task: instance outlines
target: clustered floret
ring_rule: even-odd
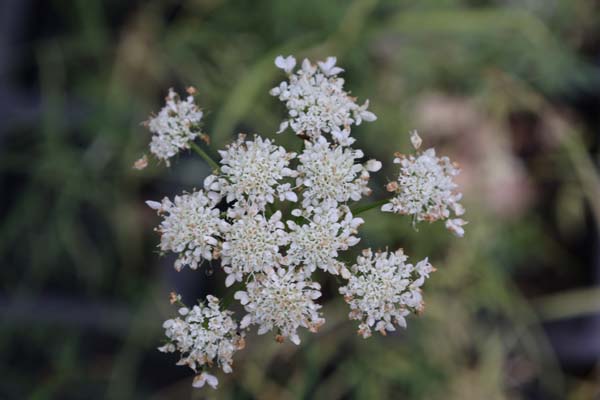
[[[204,191],[197,191],[192,193],[175,196],[174,201],[164,197],[163,202],[147,201],[146,204],[163,216],[163,220],[156,230],[161,236],[160,248],[163,253],[169,251],[179,255],[174,265],[175,269],[179,271],[186,265],[196,270],[203,260],[212,260],[217,254],[221,232],[226,229],[227,223],[220,218],[219,211],[216,207],[216,199],[208,197]]]
[[[332,57],[315,65],[304,59],[301,69],[294,72],[296,58],[278,56],[274,63],[288,74],[288,79],[270,91],[287,106],[289,118],[281,124],[280,132],[289,127],[304,140],[303,147],[298,155],[257,135],[250,138],[242,134],[219,154],[222,160],[204,180],[202,189],[158,202],[147,202],[163,219],[156,229],[161,235],[160,250],[177,254],[175,267],[178,271],[186,265],[195,270],[205,261],[219,261],[226,275],[225,287],[235,286],[234,298],[243,306],[245,313],[239,324],[233,319],[233,312],[220,309],[219,300],[212,296],[193,308],[181,307],[177,318],[167,320],[164,325],[168,342],[161,351],[182,353],[179,364],[190,366],[197,374],[193,386],[217,386],[218,380],[206,370],[214,364],[230,373],[233,353],[244,346],[244,333],[254,325],[261,335],[273,331],[276,340],[300,343],[299,327],[315,332],[325,323],[318,300],[321,296],[321,287],[313,278],[317,268],[347,281],[339,290],[350,307],[350,318],[360,321],[358,331],[366,339],[374,330],[384,334],[397,326],[406,327],[406,315],[422,311],[423,303],[420,288],[433,269],[426,258],[413,266],[401,250],[378,252],[367,249],[350,268],[340,257],[359,242],[358,229],[364,222],[352,204],[371,194],[368,184],[371,173],[381,169],[382,163],[373,159],[365,160],[362,150],[352,148],[351,126],[377,119],[368,109],[368,101],[360,106],[343,88],[344,80],[338,76],[343,71]],[[417,152],[416,156],[397,156],[394,162],[400,165],[399,178],[386,186],[395,195],[381,210],[414,216],[414,221],[446,220],[448,229],[462,236],[465,220],[450,217],[451,210],[457,217],[464,213],[454,179],[459,169],[445,157],[438,158],[433,149],[418,153],[422,139],[414,132],[410,139]],[[148,123],[153,135],[151,150],[159,159],[166,161],[180,150],[192,147],[206,157],[193,141],[201,134],[198,127],[202,114],[190,97],[182,102],[171,89],[164,109]],[[136,163],[135,168],[143,168],[147,163],[145,156]],[[181,298],[173,294],[175,303]]]
[[[299,157],[298,176],[296,180],[296,185],[304,187],[302,205],[304,207],[317,206],[324,202],[346,203],[350,200],[357,201],[361,199],[363,195],[368,195],[372,192],[368,187],[369,171],[375,172],[380,169],[381,163],[375,160],[368,161],[365,165],[354,162],[364,156],[362,151],[340,146],[332,145],[323,138],[320,137],[313,142],[306,141],[305,149]]]
[[[360,125],[364,121],[376,121],[376,115],[367,110],[369,103],[368,99],[361,107],[356,102],[356,98],[351,97],[349,93],[344,90],[344,79],[337,76],[344,70],[336,65],[336,57],[328,57],[326,61],[313,65],[308,59],[304,59],[301,68],[293,72],[296,62],[293,56],[284,57],[280,56],[276,58],[276,66],[284,70],[288,75],[288,81],[284,81],[270,91],[271,95],[276,96],[281,101],[285,103],[288,110],[289,119],[281,123],[278,133],[284,132],[289,126],[296,134],[313,139],[317,138],[324,133],[330,133],[334,139],[342,144],[350,145],[353,141],[349,136],[351,125]]]
[[[349,315],[350,319],[361,321],[358,332],[365,338],[370,337],[373,328],[385,336],[387,331],[395,331],[394,325],[406,327],[405,317],[411,312],[420,312],[424,306],[420,289],[428,275],[434,270],[427,258],[414,265],[406,263],[407,257],[401,249],[394,252],[379,252],[373,253],[371,249],[366,249],[351,268],[352,274],[347,284],[339,289],[345,300],[349,304],[351,311]]]
[[[335,275],[342,274],[343,278],[349,275],[344,263],[338,260],[339,251],[344,251],[357,244],[361,240],[356,236],[359,226],[365,221],[360,218],[354,218],[349,209],[342,210],[335,208],[322,209],[318,208],[308,222],[300,225],[293,221],[287,222],[290,231],[290,244],[287,254],[288,263],[299,267],[304,275],[308,277],[318,268]]]
[[[229,287],[236,281],[242,282],[244,275],[256,273],[273,273],[276,268],[284,264],[281,248],[289,243],[289,237],[281,220],[282,213],[278,210],[268,219],[262,214],[246,214],[227,227],[222,248],[222,265],[227,275],[225,285]]]
[[[152,117],[146,122],[149,129],[153,134],[150,144],[150,151],[160,160],[164,161],[169,167],[171,157],[175,156],[179,151],[189,149],[190,143],[200,135],[200,123],[203,117],[203,113],[194,102],[193,96],[189,95],[185,100],[181,100],[178,94],[171,88],[166,99],[166,105],[162,108],[158,114]]]
[[[275,273],[261,275],[247,284],[246,291],[239,291],[235,293],[235,297],[244,306],[247,313],[241,321],[240,325],[242,329],[252,324],[258,325],[258,335],[264,334],[274,329],[277,331],[276,341],[282,342],[286,337],[296,344],[300,344],[300,339],[297,333],[297,328],[301,326],[308,329],[312,332],[316,332],[325,321],[319,314],[320,305],[313,301],[321,297],[320,286],[317,282],[306,281],[293,270],[280,269]]]
[[[396,195],[387,203],[382,206],[381,211],[413,216],[414,223],[424,221],[433,222],[439,220],[446,220],[446,227],[456,235],[462,237],[464,233],[463,225],[467,222],[459,218],[450,219],[451,213],[458,217],[462,216],[465,212],[464,208],[459,202],[462,197],[461,193],[455,192],[458,186],[453,179],[460,171],[456,164],[452,163],[448,157],[437,157],[434,149],[430,148],[423,152],[418,152],[416,156],[411,155],[407,156],[397,153],[393,162],[400,165],[400,172],[397,180],[387,184],[388,191],[392,192]],[[414,148],[418,151],[422,141],[417,133],[413,130],[411,138]]]
[[[220,310],[219,299],[208,294],[205,304],[201,303],[191,308],[181,307],[178,311],[180,317],[173,319],[166,320],[163,325],[168,342],[158,349],[163,352],[170,352],[180,351],[181,357],[176,365],[186,365],[196,372],[202,371],[194,380],[194,387],[202,387],[206,383],[215,388],[218,383],[217,378],[205,372],[203,367],[209,367],[216,363],[225,373],[231,373],[232,356],[236,351],[244,348],[245,342],[243,334],[238,333],[238,325],[231,316],[233,312]]]
[[[296,172],[288,168],[290,160],[296,157],[295,153],[288,153],[283,147],[274,145],[270,140],[255,136],[253,140],[245,140],[246,136],[241,134],[235,142],[228,146],[226,150],[218,152],[222,156],[220,174],[218,181],[218,188],[228,202],[238,201],[242,207],[255,207],[261,210],[268,204],[274,203],[275,199],[294,201],[298,200],[296,194],[292,191],[290,183],[282,183],[283,178],[296,176]]]

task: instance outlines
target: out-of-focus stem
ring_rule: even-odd
[[[359,214],[367,211],[380,206],[389,202],[389,199],[384,199],[368,204],[360,205],[353,207],[351,207],[351,211],[353,215],[357,215]]]
[[[193,150],[208,163],[210,167],[214,170],[219,170],[219,166],[217,162],[216,162],[199,146],[195,143],[190,141],[190,145]]]

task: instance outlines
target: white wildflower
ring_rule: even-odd
[[[350,146],[357,140],[350,136],[350,132],[351,133],[349,128],[345,128],[340,130],[338,127],[336,127],[332,129],[331,133],[333,140],[341,146]]]
[[[340,203],[344,203],[350,200],[357,201],[364,195],[368,195],[372,192],[368,187],[369,173],[367,167],[373,171],[380,166],[375,160],[369,161],[366,166],[354,162],[363,157],[363,151],[339,146],[332,146],[321,136],[316,142],[305,141],[306,146],[299,158],[300,163],[297,168],[298,174],[296,185],[305,187],[302,193],[303,199],[302,203],[303,207],[316,206],[325,201],[334,201]]]
[[[357,140],[351,135],[352,127],[378,119],[369,109],[368,99],[361,104],[344,89],[343,71],[333,56],[314,64],[305,58],[299,65],[293,56],[277,56],[274,65],[288,74],[286,79],[269,92],[287,107],[287,118],[280,124],[278,134],[290,128],[305,141],[303,150],[297,154],[257,135],[249,139],[243,134],[218,154],[222,157],[218,165],[202,153],[214,170],[204,179],[203,189],[160,201],[145,202],[163,219],[155,230],[161,234],[160,251],[176,253],[175,269],[180,270],[186,266],[195,270],[206,260],[221,260],[227,288],[241,281],[233,296],[243,306],[244,314],[238,325],[231,311],[221,309],[218,298],[211,296],[194,307],[180,307],[177,317],[163,322],[167,341],[160,351],[180,354],[178,365],[188,365],[195,373],[192,387],[218,387],[219,380],[208,369],[215,365],[227,373],[232,372],[233,354],[245,346],[244,336],[251,325],[256,325],[259,336],[271,331],[279,343],[286,339],[300,345],[299,327],[315,333],[325,323],[318,300],[321,296],[321,286],[312,277],[318,268],[347,281],[339,290],[350,307],[349,318],[358,321],[358,333],[366,339],[376,330],[384,335],[406,325],[406,316],[424,309],[421,287],[434,269],[426,258],[413,266],[401,250],[393,252],[364,250],[351,267],[341,260],[343,253],[359,243],[358,228],[365,222],[354,215],[382,204],[382,211],[412,216],[413,222],[444,220],[447,229],[462,238],[467,222],[461,218],[465,211],[454,179],[460,171],[447,157],[437,157],[433,149],[421,150],[423,141],[416,131],[410,132],[410,140],[416,154],[408,156],[397,154],[394,162],[401,167],[397,178],[385,186],[394,195],[391,199],[356,207],[352,213],[350,206],[372,192],[368,186],[371,173],[382,169],[382,162],[365,158],[362,150],[351,148]],[[189,97],[183,100],[170,88],[164,109],[146,123],[152,133],[151,152],[168,165],[171,158],[183,149],[189,149],[197,138],[210,145],[208,136],[199,132],[203,114],[193,101],[194,88],[188,88]],[[135,162],[134,168],[143,170],[148,164],[145,156]],[[171,304],[181,304],[181,296],[173,291],[169,297]]]
[[[284,225],[281,221],[281,212],[277,211],[267,220],[263,214],[245,215],[231,224],[224,234],[224,241],[222,247],[222,264],[227,275],[226,286],[230,286],[236,281],[242,281],[243,275],[258,272],[273,272],[276,267],[283,263],[283,258],[279,251],[281,246],[286,246],[289,240]]]
[[[186,265],[195,270],[204,259],[209,260],[213,259],[213,252],[218,251],[220,232],[227,227],[227,223],[219,218],[219,210],[215,208],[216,200],[208,198],[204,191],[198,191],[190,194],[177,195],[173,201],[165,197],[161,202],[147,201],[148,206],[154,209],[164,217],[160,225],[156,229],[161,235],[161,241],[159,246],[162,251],[169,251],[179,254],[174,266],[178,271]]]
[[[325,62],[317,62],[318,65],[321,71],[327,76],[337,75],[338,74],[344,71],[342,68],[335,66],[337,59],[336,57],[328,57]]]
[[[290,55],[291,56],[285,57],[281,56],[277,56],[275,60],[275,65],[279,68],[283,70],[287,73],[291,73],[294,68],[296,64],[296,58]]]
[[[281,341],[288,337],[295,344],[301,343],[297,331],[298,327],[306,327],[312,332],[316,332],[325,321],[317,311],[322,307],[313,301],[321,296],[320,285],[315,282],[306,281],[292,270],[279,269],[276,273],[257,275],[255,280],[248,283],[246,291],[237,291],[235,296],[244,306],[247,313],[240,323],[241,328],[245,328],[251,324],[259,325],[258,334],[264,334],[274,329],[277,331],[276,340]]]
[[[166,99],[166,104],[155,117],[154,116],[147,121],[148,128],[153,134],[150,145],[150,151],[160,160],[165,161],[166,165],[170,165],[169,159],[175,155],[180,151],[190,148],[190,144],[200,133],[199,125],[203,117],[203,113],[196,105],[192,96],[188,96],[185,100],[181,100],[178,95],[173,89],[169,89],[169,93]]]
[[[309,277],[318,267],[334,275],[341,274],[347,277],[347,270],[343,263],[337,259],[339,251],[343,251],[357,244],[360,239],[355,236],[358,226],[365,222],[360,218],[354,218],[348,209],[344,215],[336,208],[326,208],[315,213],[309,222],[303,225],[299,225],[292,221],[287,222],[290,229],[290,246],[287,255],[290,265],[300,265],[305,276]]]
[[[276,60],[276,65],[286,71],[289,75],[289,81],[283,81],[269,92],[287,105],[289,118],[281,124],[278,133],[282,132],[289,127],[297,134],[306,136],[312,139],[319,137],[324,132],[338,132],[345,128],[349,133],[349,125],[360,125],[362,121],[373,121],[377,118],[372,112],[368,111],[368,101],[361,106],[356,104],[356,99],[350,96],[344,89],[344,79],[336,76],[344,70],[336,65],[336,57],[330,57],[324,62],[318,62],[319,69],[306,59],[302,62],[302,67],[295,72],[289,74],[296,62],[279,56]],[[335,135],[333,140],[339,140]]]
[[[463,227],[462,226],[466,225],[468,222],[460,218],[455,218],[457,219],[451,219],[447,220],[445,224],[446,228],[459,237],[463,237],[465,232]]]
[[[218,298],[208,295],[206,304],[202,303],[191,308],[183,307],[179,309],[179,317],[165,321],[163,326],[168,343],[158,349],[163,352],[180,352],[181,358],[176,365],[186,365],[196,372],[202,370],[203,366],[211,366],[215,363],[226,373],[231,373],[232,357],[235,352],[243,348],[245,343],[243,336],[238,333],[238,324],[230,317],[233,313],[229,311],[221,311]],[[219,381],[212,375],[203,372],[194,379],[193,387],[201,387],[206,383],[215,388]]]
[[[239,135],[238,139],[225,150],[219,152],[222,158],[221,162],[222,166],[220,170],[221,174],[216,187],[229,203],[236,200],[263,210],[267,203],[273,203],[276,197],[282,200],[296,201],[297,197],[293,191],[290,183],[283,183],[282,180],[287,177],[296,177],[296,172],[288,168],[289,161],[295,157],[296,153],[288,153],[283,147],[274,145],[270,140],[255,136],[254,140],[245,141],[245,135]]]
[[[410,137],[411,143],[413,146],[415,150],[419,150],[419,149],[422,144],[422,140],[417,131],[415,130],[414,130],[410,132]]]
[[[420,288],[424,282],[434,270],[426,258],[415,265],[405,263],[407,258],[401,249],[394,252],[378,252],[374,254],[371,249],[363,250],[363,255],[357,258],[357,263],[351,267],[352,275],[347,284],[339,289],[352,310],[348,316],[352,319],[361,321],[358,332],[365,338],[371,336],[371,329],[375,329],[385,336],[386,331],[395,331],[394,325],[406,327],[405,317],[411,312],[418,312],[422,310],[423,304]]]
[[[446,157],[437,157],[434,149],[431,148],[416,156],[411,156],[398,155],[393,162],[400,165],[400,171],[397,181],[388,184],[388,189],[396,194],[388,203],[382,206],[381,211],[413,216],[415,222],[444,220],[450,218],[451,212],[458,216],[464,214],[464,209],[459,202],[462,195],[456,191],[458,185],[452,180],[461,171]],[[456,229],[466,222],[459,223],[456,221],[449,224],[448,228],[458,233],[463,229]]]
[[[194,378],[192,386],[196,388],[202,388],[206,383],[214,389],[216,389],[218,385],[218,379],[213,375],[204,372],[201,373]]]

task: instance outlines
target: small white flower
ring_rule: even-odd
[[[365,165],[365,167],[366,169],[371,172],[376,172],[380,170],[382,166],[382,164],[380,161],[373,159],[370,160],[369,159]]]
[[[268,220],[261,214],[246,214],[229,226],[224,234],[224,241],[222,247],[222,264],[227,275],[226,286],[230,286],[236,281],[242,281],[243,275],[257,272],[270,273],[284,261],[279,248],[288,244],[289,239],[284,225],[281,221],[281,212],[277,211]]]
[[[362,106],[357,105],[356,99],[350,96],[344,89],[344,80],[336,75],[344,71],[336,65],[336,57],[329,57],[325,62],[317,62],[318,68],[305,58],[303,62],[301,68],[292,74],[293,64],[280,56],[276,58],[276,65],[286,71],[289,75],[289,80],[282,82],[270,91],[271,95],[278,97],[287,106],[289,118],[281,124],[278,133],[282,132],[289,127],[297,134],[314,140],[324,133],[332,133],[332,138],[342,145],[350,145],[354,140],[349,138],[350,125],[359,125],[363,121],[375,121],[376,115],[367,110],[369,103],[365,102]]]
[[[303,199],[302,203],[303,207],[316,206],[328,201],[333,201],[339,203],[344,203],[350,200],[357,201],[364,195],[368,195],[372,192],[368,187],[369,173],[366,167],[354,161],[363,157],[362,151],[340,146],[333,147],[321,136],[316,142],[305,142],[306,147],[299,157],[300,164],[297,168],[298,174],[296,185],[305,187],[302,193]],[[367,163],[371,167],[377,167],[376,160],[372,160]]]
[[[339,251],[343,251],[357,244],[360,239],[355,236],[358,226],[364,222],[361,218],[354,218],[348,209],[345,216],[336,208],[326,208],[325,210],[317,209],[309,222],[303,225],[299,225],[292,221],[287,222],[290,229],[290,246],[287,252],[287,257],[290,265],[299,265],[305,276],[309,277],[318,267],[332,274],[337,275],[341,273],[345,275],[347,271],[343,263],[337,259]]]
[[[372,122],[376,120],[377,120],[377,118],[375,114],[367,110],[369,106],[369,100],[366,100],[364,104],[358,108],[355,114],[355,123],[357,126],[361,124],[363,120],[368,122]]]
[[[462,226],[467,224],[467,222],[462,219],[458,218],[456,219],[451,219],[447,220],[445,224],[446,228],[459,237],[463,237],[465,232]]]
[[[350,132],[351,133],[349,128],[345,128],[341,130],[337,127],[334,127],[331,132],[331,133],[333,140],[341,146],[350,146],[357,140],[350,136]]]
[[[293,201],[295,195],[292,191],[291,184],[281,182],[284,178],[296,176],[296,172],[289,168],[289,161],[295,157],[296,153],[288,153],[283,147],[274,145],[270,140],[255,136],[254,140],[245,140],[245,135],[239,135],[238,139],[225,150],[218,153],[222,156],[220,174],[217,185],[211,185],[223,195],[228,202],[237,201],[251,206],[255,206],[262,210],[267,203],[273,203],[276,197],[282,200]]]
[[[206,383],[214,389],[216,389],[218,385],[218,379],[213,375],[204,372],[199,375],[198,375],[194,378],[192,386],[196,388],[202,388]]]
[[[229,311],[221,311],[218,298],[208,295],[206,304],[202,303],[191,308],[183,307],[179,310],[180,317],[166,320],[163,325],[169,343],[159,348],[160,351],[169,353],[177,351],[182,355],[177,365],[186,365],[196,372],[204,365],[212,366],[215,362],[225,373],[230,373],[233,354],[244,347],[244,337],[238,333],[238,324],[230,317],[233,313]],[[194,379],[193,386],[200,388],[206,383],[215,389],[218,381],[213,375],[203,372]]]
[[[213,259],[213,253],[219,246],[219,239],[220,233],[228,224],[219,218],[219,210],[215,207],[216,201],[210,198],[202,190],[193,193],[176,196],[173,202],[167,198],[163,199],[161,203],[153,201],[147,201],[148,206],[155,210],[164,217],[160,225],[156,229],[161,235],[161,241],[159,246],[162,251],[169,251],[179,254],[174,266],[178,271],[186,265],[195,270],[204,259],[209,260]]]
[[[275,61],[275,65],[289,74],[294,68],[296,64],[296,59],[292,56],[284,57],[280,55],[276,57]]]
[[[415,130],[414,130],[410,132],[410,137],[411,143],[416,151],[417,150],[418,150],[422,144],[422,140],[417,131]]]
[[[415,265],[405,263],[407,258],[401,250],[392,253],[384,252],[374,253],[369,249],[363,251],[363,255],[357,258],[357,263],[351,267],[352,274],[346,286],[342,286],[339,290],[352,310],[349,314],[350,319],[361,321],[358,332],[365,338],[369,337],[373,328],[384,335],[389,331],[395,331],[394,324],[405,328],[406,324],[405,317],[411,312],[419,312],[423,307],[423,303],[420,288],[424,282],[434,270],[426,258]]]
[[[452,211],[458,216],[464,214],[464,209],[459,201],[463,195],[455,191],[458,186],[453,179],[461,171],[446,157],[437,157],[434,149],[431,148],[416,156],[408,156],[398,155],[393,162],[400,165],[400,171],[397,181],[388,184],[388,189],[396,194],[390,201],[381,207],[381,211],[413,216],[415,222],[444,220],[449,219]],[[449,229],[458,234],[465,232],[459,227],[467,223],[461,220],[460,224],[456,221],[446,225]]]
[[[252,323],[258,325],[258,334],[264,334],[275,329],[277,333],[276,340],[281,341],[285,338],[289,338],[294,344],[300,344],[300,339],[297,333],[298,326],[307,328],[312,332],[316,332],[325,321],[318,312],[321,306],[313,301],[321,296],[320,285],[315,282],[305,281],[291,269],[286,271],[283,267],[275,273],[256,275],[256,280],[249,282],[245,291],[237,291],[234,297],[241,302],[247,312],[240,324],[242,330]]]
[[[200,133],[199,125],[203,117],[203,113],[196,105],[192,96],[188,96],[185,101],[181,100],[176,92],[171,88],[166,99],[166,104],[157,115],[149,119],[147,123],[148,128],[153,134],[150,145],[150,151],[160,160],[165,161],[166,165],[170,165],[169,159],[175,155],[180,151],[190,148],[190,144]]]
[[[344,71],[342,68],[335,66],[335,65],[337,61],[336,57],[328,57],[325,62],[320,62],[320,61],[317,63],[322,72],[327,76],[337,75],[338,74]]]

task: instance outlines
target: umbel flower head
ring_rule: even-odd
[[[244,275],[256,273],[271,273],[283,263],[283,256],[279,248],[288,244],[289,238],[284,225],[281,221],[281,212],[277,211],[268,219],[262,214],[245,214],[227,227],[224,236],[222,256],[222,263],[224,271],[228,274],[225,285],[230,286],[236,281],[242,281]]]
[[[290,244],[287,254],[288,264],[300,267],[304,275],[308,278],[318,267],[334,275],[342,274],[342,276],[348,276],[347,269],[344,263],[338,260],[338,252],[345,250],[357,244],[361,240],[356,236],[358,228],[365,221],[360,218],[354,218],[350,210],[341,210],[337,208],[317,208],[307,223],[300,225],[293,221],[287,221],[290,231]]]
[[[394,325],[406,327],[405,317],[411,312],[419,312],[423,307],[423,303],[420,288],[425,280],[434,269],[426,258],[415,265],[406,263],[407,258],[401,249],[394,252],[373,252],[367,248],[351,268],[351,276],[346,286],[342,286],[339,290],[350,307],[349,318],[361,321],[358,333],[365,338],[371,336],[372,328],[385,335],[387,331],[395,331]]]
[[[300,338],[296,332],[299,327],[307,328],[314,333],[325,321],[317,311],[322,307],[313,301],[321,297],[320,286],[317,282],[306,281],[292,270],[288,270],[281,268],[275,273],[261,275],[247,285],[246,291],[239,291],[235,293],[235,298],[239,300],[244,307],[247,313],[241,321],[241,327],[245,328],[251,324],[259,325],[258,334],[264,334],[274,329],[278,332],[276,337],[279,342],[288,337],[294,344],[300,344]]]
[[[203,117],[203,113],[194,102],[193,96],[189,95],[185,100],[181,100],[178,94],[171,88],[166,99],[166,104],[158,113],[147,121],[147,125],[151,133],[153,134],[150,145],[150,151],[160,160],[164,161],[169,167],[171,157],[175,156],[180,150],[190,149],[190,144],[200,133],[200,123]],[[193,92],[193,88],[190,88],[189,92]]]
[[[356,160],[361,159],[364,155],[362,151],[340,146],[333,146],[322,137],[313,142],[306,141],[304,151],[298,156],[300,163],[297,168],[298,174],[296,185],[305,187],[302,193],[302,207],[319,206],[324,202],[345,203],[350,200],[357,201],[361,199],[363,195],[369,195],[371,191],[368,186],[369,176],[369,171],[374,172],[381,168],[381,163],[375,160],[371,160],[364,164],[356,163]]]
[[[233,354],[244,347],[245,343],[243,335],[238,334],[238,324],[231,318],[232,312],[220,310],[218,298],[209,295],[205,304],[201,303],[191,308],[183,307],[179,309],[179,317],[165,321],[163,325],[168,342],[158,349],[163,352],[173,352],[178,351],[182,356],[176,365],[186,365],[196,372],[202,371],[203,366],[211,366],[216,363],[224,372],[230,374]],[[194,381],[194,386],[201,387],[206,383],[215,388],[218,383],[217,378],[209,374],[201,372]]]
[[[222,165],[218,188],[229,203],[235,201],[262,209],[269,203],[273,203],[276,197],[282,200],[296,201],[297,196],[291,189],[290,183],[283,183],[282,180],[287,177],[293,177],[297,174],[288,167],[291,159],[295,158],[296,154],[292,152],[287,152],[283,147],[274,145],[270,140],[255,136],[253,140],[246,140],[246,136],[241,134],[235,142],[228,146],[226,150],[220,151]]]
[[[279,343],[287,340],[299,345],[304,331],[316,332],[326,322],[321,313],[321,285],[315,281],[315,271],[321,270],[347,282],[339,290],[350,307],[349,318],[359,321],[358,333],[367,338],[374,330],[384,334],[406,324],[406,317],[423,309],[421,287],[433,269],[427,259],[410,265],[402,250],[379,252],[366,249],[351,267],[344,260],[344,253],[360,243],[359,228],[365,221],[357,214],[384,204],[381,210],[412,216],[413,222],[445,220],[447,228],[462,237],[464,221],[458,217],[464,213],[454,179],[459,169],[445,157],[438,157],[433,149],[419,152],[423,140],[415,133],[410,137],[417,154],[408,156],[397,155],[394,163],[401,165],[398,178],[386,186],[394,196],[387,200],[356,204],[372,193],[368,185],[371,173],[381,170],[381,161],[365,158],[362,150],[353,147],[352,127],[377,118],[368,109],[368,101],[359,106],[344,88],[343,71],[332,56],[314,66],[306,59],[296,71],[296,58],[278,56],[274,63],[288,74],[288,79],[270,91],[287,105],[288,114],[279,131],[291,128],[301,139],[298,154],[258,135],[248,138],[244,133],[218,154],[222,157],[217,164],[194,140],[198,135],[202,114],[189,96],[184,102],[171,90],[165,108],[148,122],[153,135],[151,151],[165,163],[180,150],[191,148],[211,166],[211,174],[204,178],[202,190],[146,203],[163,218],[158,228],[161,251],[176,253],[175,269],[187,266],[195,270],[206,260],[219,264],[226,276],[224,284],[242,306],[239,325],[233,318],[233,312],[221,309],[218,299],[212,296],[192,308],[182,307],[177,317],[163,323],[168,341],[160,351],[181,353],[180,363],[195,370],[194,387],[217,386],[218,380],[208,369],[217,366],[227,373],[231,371],[233,353],[244,346],[244,334],[255,327],[260,335],[271,332]],[[134,168],[144,168],[148,160],[141,158]],[[173,294],[172,304],[181,298]]]
[[[460,171],[457,166],[446,157],[437,157],[435,149],[431,148],[415,156],[398,154],[393,162],[400,165],[400,171],[397,180],[387,185],[388,190],[396,195],[387,203],[381,207],[381,211],[413,216],[414,222],[427,221],[447,220],[446,227],[458,236],[464,236],[464,231],[462,227],[466,222],[460,218],[450,219],[451,213],[460,216],[464,214],[464,208],[459,202],[462,197],[456,190],[458,186],[453,179]],[[411,135],[411,142],[417,151],[422,142],[415,130]]]
[[[356,103],[356,99],[350,96],[344,89],[344,79],[337,76],[344,70],[336,66],[336,57],[328,57],[326,61],[313,65],[308,59],[304,59],[301,68],[293,72],[296,62],[293,56],[284,57],[280,56],[275,59],[275,65],[285,71],[288,75],[288,81],[284,81],[270,91],[271,95],[275,96],[287,106],[289,118],[280,124],[279,134],[289,127],[297,134],[313,139],[320,137],[324,133],[335,133],[334,139],[344,142],[349,145],[354,141],[348,139],[349,126],[354,125],[360,125],[362,121],[375,121],[377,116],[368,110],[369,100],[360,106]]]
[[[204,259],[213,260],[213,254],[219,245],[219,238],[222,231],[227,229],[227,223],[219,217],[219,211],[215,206],[217,200],[208,197],[204,191],[197,191],[192,193],[175,196],[174,201],[166,198],[161,202],[147,201],[147,205],[163,216],[163,220],[157,229],[161,236],[160,249],[164,252],[170,251],[179,254],[175,264],[175,269],[180,270],[186,265],[195,270]]]

